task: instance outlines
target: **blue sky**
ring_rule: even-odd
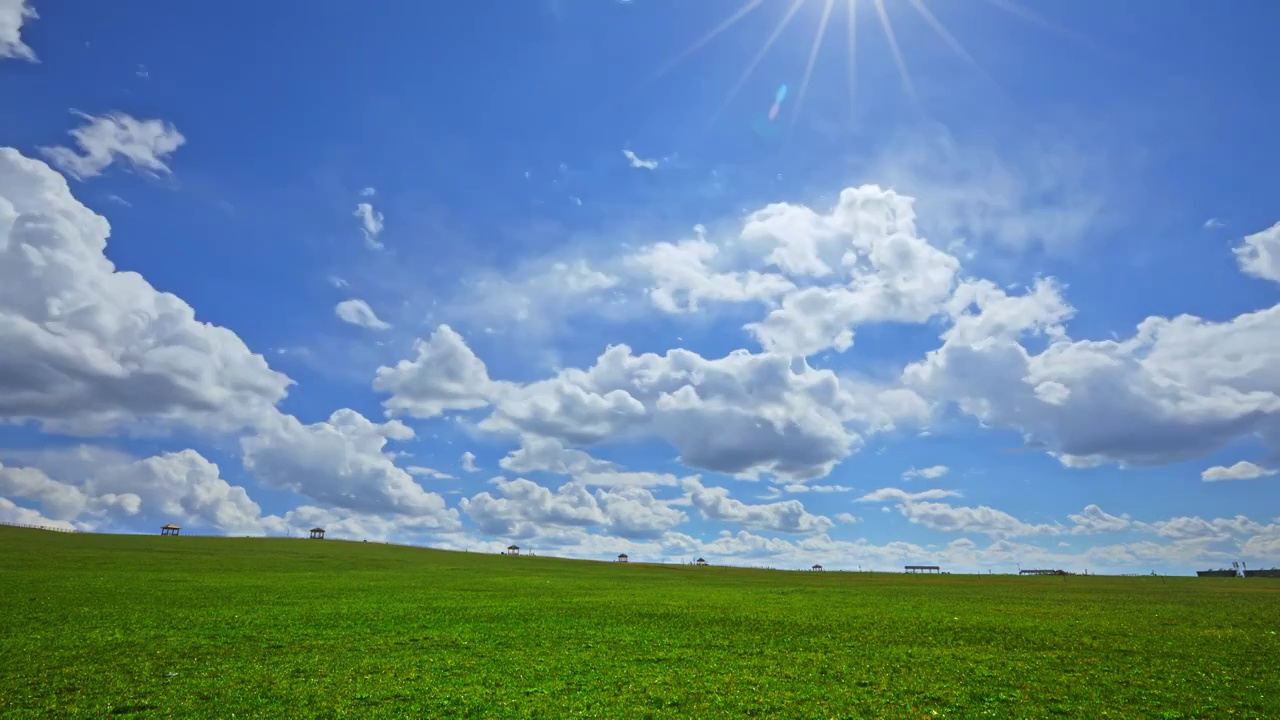
[[[1041,564],[1102,571],[1172,571],[1280,558],[1280,220],[1273,38],[1280,11],[1273,3],[1137,2],[883,2],[901,66],[874,0],[832,2],[823,34],[824,1],[669,0],[392,3],[376,13],[350,2],[181,6],[149,1],[108,8],[8,0],[0,8],[0,146],[12,148],[0,172],[0,371],[0,520],[129,532],[176,520],[194,532],[282,535],[323,523],[334,535],[491,550],[513,541],[553,554],[793,566],[882,567],[927,560],[970,571]]]

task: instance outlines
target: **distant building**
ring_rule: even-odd
[[[936,574],[941,572],[939,566],[909,565],[904,567],[907,573],[929,573]]]
[[[814,564],[811,568],[812,571],[822,571],[824,567],[820,564]]]
[[[325,535],[325,529],[317,527],[310,530],[310,539],[319,539],[323,540]]]
[[[1280,578],[1280,569],[1274,568],[1270,569],[1266,569],[1244,570],[1244,576],[1248,578],[1256,577],[1271,578]]]
[[[1236,569],[1218,569],[1214,570],[1207,570],[1197,571],[1197,576],[1202,577],[1237,577],[1239,573]],[[1251,572],[1246,570],[1246,577],[1248,572]]]
[[[707,565],[707,562],[702,558],[698,558],[695,564],[698,566],[703,566]]]
[[[161,536],[177,536],[180,532],[180,526],[170,523],[161,527]]]
[[[513,544],[506,547],[506,554],[511,555],[520,555],[520,546]]]
[[[617,556],[617,562],[622,563],[626,563],[630,561],[627,554],[624,553]]]

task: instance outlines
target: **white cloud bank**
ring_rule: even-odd
[[[235,534],[262,534],[277,521],[263,517],[259,505],[252,501],[244,488],[231,485],[221,478],[218,467],[191,449],[137,460],[115,451],[83,446],[77,448],[28,453],[26,467],[0,466],[0,495],[35,502],[50,520],[83,529],[109,530],[124,527],[150,526],[156,528],[170,521],[202,531]]]
[[[123,162],[132,169],[153,175],[166,175],[171,172],[167,164],[168,157],[186,142],[186,138],[171,124],[159,119],[139,120],[127,114],[116,112],[97,117],[76,112],[87,124],[70,131],[79,150],[59,146],[41,148],[41,152],[59,169],[75,178],[83,180],[99,175],[114,162]]]
[[[794,499],[752,504],[691,476],[628,470],[592,456],[593,447],[659,441],[687,467],[776,482],[780,493],[844,493],[846,486],[803,483],[828,474],[873,435],[925,422],[948,403],[989,426],[1012,428],[1068,465],[1164,463],[1194,457],[1240,439],[1280,442],[1280,307],[1213,322],[1193,317],[1147,318],[1127,340],[1072,340],[1065,326],[1073,312],[1059,283],[1045,277],[1019,293],[961,274],[959,260],[918,235],[912,199],[871,186],[846,190],[830,211],[780,203],[750,214],[732,241],[711,241],[700,228],[690,240],[631,248],[614,261],[561,260],[547,267],[579,281],[571,302],[588,307],[600,293],[642,290],[641,299],[673,317],[728,304],[762,307],[762,319],[743,328],[760,346],[709,358],[681,347],[658,353],[610,345],[585,367],[567,367],[528,384],[496,380],[460,334],[445,324],[415,346],[412,357],[378,369],[373,383],[390,417],[435,418],[449,412],[475,412],[477,429],[519,446],[498,463],[509,472],[565,474],[570,479],[554,491],[528,479],[501,480],[453,508],[413,478],[439,476],[423,466],[399,467],[393,443],[411,442],[416,434],[398,419],[376,422],[345,408],[311,424],[275,410],[291,383],[228,330],[199,322],[188,305],[106,260],[107,221],[72,198],[65,180],[43,163],[0,149],[0,419],[60,432],[109,433],[178,429],[240,435],[243,465],[266,485],[296,494],[310,502],[278,516],[264,516],[244,491],[219,479],[218,469],[193,451],[99,461],[78,475],[54,472],[51,462],[5,465],[2,516],[94,525],[170,516],[224,532],[278,532],[317,523],[373,538],[429,537],[450,544],[481,542],[464,532],[466,520],[486,534],[534,538],[571,554],[635,548],[656,554],[835,561],[938,558],[969,566],[1008,557],[1065,559],[1014,538],[1142,532],[1162,540],[1090,549],[1085,557],[1107,563],[1215,559],[1226,541],[1255,554],[1278,544],[1273,527],[1242,518],[1181,518],[1142,524],[1091,505],[1062,522],[1030,523],[994,507],[948,504],[956,491],[883,488],[861,496],[932,532],[991,537],[986,549],[961,536],[937,552],[905,543],[874,544],[830,539],[835,522]],[[943,329],[937,349],[878,384],[840,375],[807,359],[816,352],[851,349],[859,328],[872,323],[936,323]],[[676,531],[694,512],[713,527],[733,526],[714,539],[695,539]],[[914,477],[940,478],[944,465],[914,471]],[[1208,473],[1249,474],[1239,464]],[[523,278],[518,288],[538,288],[540,278]]]

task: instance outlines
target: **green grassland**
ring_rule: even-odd
[[[1278,717],[1280,711],[1280,581],[1260,579],[951,576],[794,572],[518,558],[337,541],[76,535],[0,527],[0,718],[195,717],[498,717],[1097,718]]]

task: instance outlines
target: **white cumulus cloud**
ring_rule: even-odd
[[[0,58],[11,58],[33,62],[38,62],[36,55],[32,49],[21,40],[21,29],[25,22],[39,17],[36,11],[27,0],[0,0]]]
[[[1068,515],[1073,524],[1070,533],[1078,535],[1086,535],[1124,531],[1134,524],[1126,517],[1120,517],[1109,514],[1104,511],[1096,504],[1092,504],[1085,507],[1080,513]]]
[[[386,449],[388,442],[413,440],[413,430],[396,420],[380,424],[369,420],[355,410],[341,409],[333,413],[328,420],[307,424],[290,415],[279,414],[255,433],[240,439],[244,466],[267,485],[290,490],[329,506],[369,514],[393,514],[414,518],[443,530],[457,528],[457,511],[448,508],[440,495],[428,492],[415,482],[410,473],[396,465],[394,456]]]
[[[338,303],[335,307],[335,316],[347,323],[368,329],[385,330],[391,327],[388,323],[378,318],[368,303],[360,299],[349,299]]]
[[[418,340],[414,346],[415,358],[400,361],[395,367],[378,367],[373,385],[374,390],[392,395],[383,404],[390,414],[426,418],[436,417],[448,410],[465,410],[488,406],[506,386],[490,379],[485,364],[474,354],[461,336],[448,325],[440,325],[428,340]]]
[[[25,499],[37,505],[45,516],[85,529],[151,531],[164,523],[175,522],[186,527],[233,534],[261,534],[271,521],[262,516],[261,509],[243,487],[231,485],[220,477],[219,468],[192,449],[139,459],[118,452],[87,446],[16,454],[25,462],[23,467],[0,466],[0,495]]]
[[[1280,443],[1280,342],[1280,305],[1219,322],[1188,316],[1146,318],[1129,339],[1097,341],[1069,339],[1063,323],[1073,312],[1057,284],[1044,279],[1023,295],[1010,295],[985,281],[964,283],[951,303],[952,326],[942,335],[944,345],[904,371],[905,383],[926,398],[951,402],[986,425],[1019,430],[1030,446],[1043,447],[1068,466],[1081,467],[1111,462],[1129,465],[1156,465],[1191,459],[1219,448],[1232,440],[1258,434]],[[1023,342],[1035,341],[1044,348],[1034,353]]]
[[[481,469],[475,464],[476,456],[471,451],[467,451],[461,454],[460,463],[463,470],[470,473],[478,472]]]
[[[117,271],[105,254],[110,225],[73,197],[65,179],[44,163],[0,147],[0,421],[36,421],[47,430],[80,433],[166,429],[176,424],[203,430],[231,431],[270,415],[293,381],[272,369],[232,331],[198,320],[193,309],[178,296],[156,290],[138,273]]]
[[[1206,469],[1201,475],[1202,479],[1207,482],[1229,480],[1247,480],[1279,475],[1280,471],[1263,467],[1247,461],[1240,461],[1228,467],[1217,466]]]
[[[1275,224],[1267,229],[1245,237],[1243,243],[1234,250],[1236,257],[1241,269],[1245,274],[1280,283],[1280,221]]]

